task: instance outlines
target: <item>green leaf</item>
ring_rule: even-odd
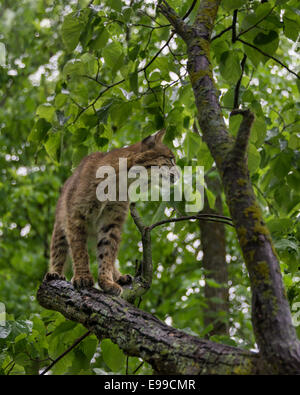
[[[123,53],[122,45],[118,42],[114,41],[106,46],[103,50],[102,52],[105,62],[105,64],[115,70],[115,69],[118,70],[121,66],[121,60]]]
[[[300,139],[297,134],[294,134],[290,136],[288,143],[288,147],[294,150],[299,149],[300,147]]]
[[[206,187],[205,191],[208,201],[209,207],[212,209],[216,208],[215,207],[215,203],[216,197],[214,193],[210,190],[207,188]]]
[[[68,98],[68,95],[60,93],[58,93],[55,98],[55,107],[59,109],[62,107],[63,107],[66,102]]]
[[[231,10],[237,9],[243,6],[245,2],[242,0],[223,0],[222,2],[222,6],[226,11],[230,11]]]
[[[47,152],[50,157],[55,161],[59,160],[58,159],[58,152],[60,148],[61,142],[61,138],[62,134],[61,131],[55,131],[57,132],[52,131],[49,136],[48,139],[44,145]]]
[[[28,141],[31,141],[35,143],[39,143],[43,141],[45,138],[49,129],[51,128],[51,124],[44,119],[45,118],[39,118],[34,127],[28,137]]]
[[[84,128],[77,128],[72,134],[72,138],[71,138],[73,143],[77,145],[81,143],[86,140],[89,135],[89,133],[88,129]]]
[[[106,339],[101,342],[101,347],[103,359],[106,364],[112,371],[117,372],[121,370],[125,363],[125,356],[124,354],[117,345],[113,343],[110,339]]]
[[[289,10],[285,10],[284,17],[283,15],[284,31],[285,35],[290,39],[296,42],[299,36],[300,24],[300,16],[293,12]]]
[[[121,0],[110,0],[109,3],[111,8],[117,11],[117,12],[121,12],[123,3],[122,2]]]
[[[132,90],[137,96],[139,92],[138,89],[138,76],[137,72],[134,72],[129,74],[129,81],[131,90]]]
[[[265,45],[270,43],[278,38],[278,36],[277,32],[273,31],[271,31],[266,34],[261,32],[257,34],[257,35],[254,40],[254,44],[257,45]]]
[[[279,37],[277,32],[275,31],[270,31],[266,34],[261,32],[257,34],[257,35],[254,39],[254,44],[270,55],[273,55],[276,51],[278,47],[279,43]]]
[[[231,83],[236,83],[240,77],[241,75],[241,69],[240,60],[238,55],[237,52],[233,51],[226,51],[221,55],[220,72],[223,78],[227,81]]]
[[[84,157],[88,154],[88,147],[84,146],[85,145],[81,145],[77,147],[76,148],[73,152],[72,159],[72,164],[73,168],[78,166],[78,165],[83,158]]]
[[[63,78],[66,79],[71,76],[72,77],[77,77],[85,73],[85,69],[84,64],[81,60],[77,59],[72,59],[66,63],[63,69]]]
[[[55,112],[55,107],[48,103],[43,104],[39,105],[36,111],[36,116],[37,114],[40,118],[44,118],[47,121],[51,122],[54,114]]]
[[[291,155],[285,152],[280,153],[274,163],[273,168],[274,173],[276,176],[276,177],[281,179],[282,178],[288,174],[291,169],[291,163],[292,159]]]
[[[266,135],[267,130],[266,128],[266,124],[265,120],[260,118],[256,118],[254,121],[251,131],[250,138],[250,142],[254,143],[257,148],[259,148],[264,142]]]
[[[62,26],[62,39],[64,44],[69,52],[72,52],[76,47],[79,41],[80,36],[87,23],[89,10],[82,10],[74,12],[67,15],[64,19]]]
[[[260,164],[261,158],[260,154],[255,146],[256,145],[254,145],[250,143],[249,145],[248,152],[248,165],[250,173],[254,173],[258,168]]]
[[[91,44],[93,49],[98,50],[96,49],[101,49],[105,47],[109,39],[109,34],[107,28],[103,27],[97,32],[97,35],[95,39],[93,40]]]

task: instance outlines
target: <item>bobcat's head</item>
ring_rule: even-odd
[[[142,166],[144,166],[147,170],[149,175],[151,175],[151,168],[159,168],[163,178],[169,179],[171,183],[176,182],[179,177],[179,172],[176,166],[175,156],[173,153],[162,141],[166,131],[167,130],[163,129],[162,130],[153,135],[148,136],[140,142],[140,148],[141,154],[138,156],[136,164]]]

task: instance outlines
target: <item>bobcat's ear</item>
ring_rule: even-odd
[[[163,139],[165,135],[166,131],[166,129],[163,129],[161,130],[155,134],[155,142],[157,143],[162,142]]]
[[[156,142],[155,139],[156,135],[150,135],[143,139],[141,143],[141,148],[142,152],[149,150],[153,148],[154,148]]]
[[[151,135],[143,139],[141,143],[142,148],[142,152],[143,151],[149,150],[154,148],[156,144],[160,143],[162,141],[166,131],[167,130],[163,129],[162,130],[158,132],[154,135]]]

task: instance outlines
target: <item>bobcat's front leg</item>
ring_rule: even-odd
[[[122,227],[128,211],[128,202],[119,202],[112,204],[108,204],[102,214],[100,228],[98,233],[97,250],[97,255],[99,263],[99,268],[98,281],[101,288],[107,293],[118,296],[122,293],[122,285],[131,281],[131,276],[127,275],[121,275],[115,266],[115,262],[118,252],[121,239],[121,235]]]
[[[72,281],[73,285],[77,288],[84,288],[91,287],[95,284],[89,268],[89,258],[86,244],[87,240],[87,235],[86,222],[84,217],[79,214],[78,214],[67,217],[67,236],[68,242],[70,249],[73,262],[73,276]]]

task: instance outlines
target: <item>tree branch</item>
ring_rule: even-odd
[[[247,58],[247,56],[245,53],[241,62],[241,74],[239,79],[235,87],[234,102],[234,109],[237,109],[239,106],[239,97],[240,87],[242,79],[244,72],[246,62]]]
[[[197,215],[185,216],[181,217],[168,219],[157,222],[149,226],[148,228],[150,231],[156,227],[164,224],[183,221],[192,220],[208,221],[213,222],[217,222],[229,225],[230,226],[234,227],[234,226],[231,221],[231,218],[219,215],[211,214],[199,214]]]
[[[170,7],[168,3],[164,0],[163,0],[161,4],[158,5],[158,7],[161,12],[168,20],[174,28],[177,34],[178,33],[182,38],[186,38],[187,34],[190,30],[188,25],[184,22],[184,18],[186,18],[192,10],[192,8],[196,3],[197,2],[193,2],[191,9],[188,11],[186,15],[182,18],[178,15],[177,14],[172,7]]]
[[[300,79],[300,76],[292,70],[282,62],[273,56],[265,52],[259,48],[254,45],[239,38],[237,38],[237,41],[239,41],[245,45],[246,45],[254,49],[263,55],[273,60],[294,75],[299,79]]]
[[[44,308],[58,311],[63,314],[66,318],[80,323],[100,339],[109,338],[121,348],[127,355],[140,357],[151,365],[156,372],[164,374],[253,374],[266,373],[266,367],[262,363],[258,354],[213,342],[200,339],[173,328],[167,325],[150,314],[136,308],[124,300],[116,297],[111,297],[94,288],[87,290],[76,290],[70,283],[60,280],[42,283],[37,294],[37,299]]]
[[[46,368],[40,373],[40,375],[44,375],[60,360],[73,349],[83,340],[92,333],[90,332],[92,331],[87,331],[86,333],[81,336],[77,339],[75,341],[71,346],[60,355]]]
[[[243,118],[238,131],[234,147],[233,148],[233,153],[234,158],[239,159],[243,158],[246,156],[249,138],[250,137],[251,127],[253,123],[254,119],[254,117],[253,113],[249,110],[242,110],[236,109],[231,112],[230,116],[238,115],[242,115]]]

